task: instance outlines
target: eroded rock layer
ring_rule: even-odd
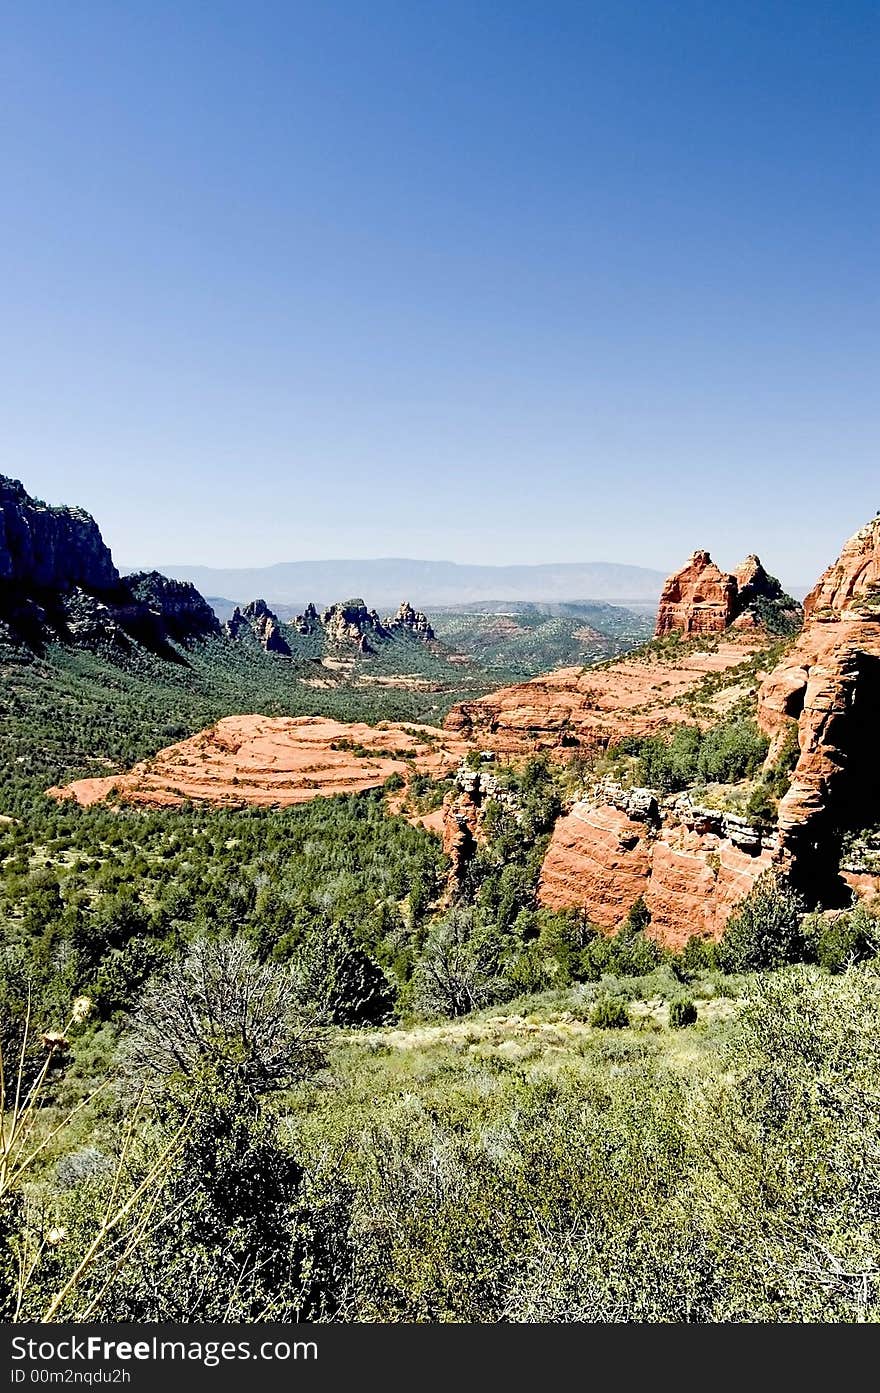
[[[247,715],[224,718],[195,736],[163,750],[125,774],[81,780],[49,790],[50,796],[90,805],[112,796],[124,802],[168,807],[196,800],[219,805],[287,805],[307,801],[317,796],[359,792],[381,786],[392,773],[405,775],[410,768],[440,778],[457,765],[466,747],[432,726],[416,725],[343,723],[318,717],[278,718]]]
[[[777,668],[764,681],[759,691],[758,722],[771,739],[770,763],[778,757],[796,720],[798,755],[789,788],[779,806],[780,843],[803,876],[828,873],[835,849],[835,838],[843,831],[880,822],[880,517],[876,518],[847,542],[838,560],[828,568],[803,603],[806,621],[803,633]]]
[[[697,719],[688,703],[710,684],[703,720],[719,716],[750,687],[738,685],[737,674],[767,643],[767,636],[757,631],[732,632],[703,646],[695,642],[673,658],[651,652],[636,654],[599,669],[567,668],[503,689],[475,701],[457,704],[443,722],[447,731],[490,749],[515,753],[543,749],[603,746],[630,735],[648,735],[672,725]],[[753,677],[743,672],[743,682],[750,683]]]
[[[669,806],[660,808],[648,790],[619,791],[612,801],[581,802],[557,822],[541,873],[539,900],[551,909],[581,908],[595,925],[611,931],[619,927],[636,900],[642,897],[652,917],[648,932],[667,948],[681,948],[692,935],[719,939],[732,910],[749,891],[759,876],[773,865],[777,842],[741,820],[713,810],[691,805],[688,799],[672,800]]]

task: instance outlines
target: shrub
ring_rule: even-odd
[[[376,1024],[386,1019],[392,1007],[392,995],[387,977],[382,969],[356,940],[353,930],[343,924],[322,924],[313,929],[291,958],[291,968],[296,981],[297,996],[304,1014],[325,1022],[340,1025]]]
[[[782,878],[771,870],[761,876],[749,893],[731,915],[718,949],[719,964],[725,972],[741,972],[775,968],[805,958],[807,944],[801,925],[805,910],[804,901]]]
[[[605,998],[597,1003],[590,1015],[590,1025],[595,1028],[607,1029],[612,1028],[624,1028],[630,1025],[629,1014],[625,1004],[617,998]]]
[[[296,976],[289,966],[259,963],[244,938],[227,941],[195,940],[185,957],[177,961],[168,972],[150,983],[133,1018],[126,1042],[126,1063],[129,1073],[149,1085],[174,1079],[198,1077],[207,1065],[255,1095],[287,1085],[313,1071],[321,1061],[316,1030],[300,1008]]]
[[[858,906],[855,910],[832,917],[823,915],[810,916],[805,925],[806,933],[812,938],[816,959],[822,969],[833,974],[844,972],[848,967],[877,955],[880,950],[880,924],[875,916],[871,914],[862,906]]]
[[[643,976],[654,970],[662,961],[662,952],[655,941],[639,930],[631,930],[626,921],[617,934],[610,936],[598,933],[579,955],[576,975],[586,980],[598,981],[603,975],[628,976]]]
[[[415,1010],[426,1015],[459,1016],[480,1008],[499,998],[504,989],[498,973],[499,961],[499,945],[493,929],[479,921],[472,909],[456,909],[433,925],[414,973],[411,988],[411,1000]]]
[[[697,1022],[697,1010],[693,1000],[682,997],[673,1000],[670,1004],[669,1013],[669,1023],[671,1028],[684,1028]]]
[[[753,789],[746,806],[746,815],[753,823],[764,824],[771,824],[776,821],[778,808],[777,802],[765,783],[760,783]]]

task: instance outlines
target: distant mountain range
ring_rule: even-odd
[[[270,603],[302,608],[310,601],[322,606],[346,596],[365,596],[378,608],[397,606],[403,598],[420,607],[436,606],[449,607],[502,600],[547,601],[579,601],[600,600],[624,605],[655,606],[666,576],[661,571],[630,565],[599,562],[496,566],[392,558],[388,559],[284,562],[262,568],[218,568],[190,565],[163,565],[156,568],[168,577],[192,582],[203,594],[226,597],[239,604],[260,597]]]

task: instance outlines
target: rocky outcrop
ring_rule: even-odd
[[[801,615],[800,605],[783,592],[780,582],[768,573],[758,557],[752,553],[733,573],[724,573],[715,564],[706,550],[697,550],[683,569],[668,578],[659,601],[655,637],[664,638],[676,633],[685,638],[720,633],[732,625],[742,628],[763,628],[770,632],[792,632],[799,626]]]
[[[25,590],[44,591],[68,591],[77,587],[96,595],[113,592],[118,585],[120,577],[94,519],[82,509],[51,506],[30,496],[19,481],[0,476],[0,579]]]
[[[650,932],[669,947],[679,946],[694,932],[718,938],[731,911],[770,866],[788,875],[813,904],[846,905],[853,894],[875,897],[880,889],[871,831],[880,821],[880,515],[847,542],[838,560],[825,573],[804,601],[805,627],[779,664],[762,679],[757,696],[758,723],[771,740],[767,767],[774,770],[792,749],[796,762],[773,829],[753,826],[744,818],[695,803],[687,794],[650,804],[649,791],[604,784],[557,823],[542,872],[540,898],[549,908],[581,907],[596,924],[613,930],[640,894],[652,914]],[[738,592],[750,607],[785,599],[754,556],[737,573]]]
[[[384,627],[375,609],[368,609],[362,598],[355,598],[333,605],[322,613],[321,620],[327,641],[333,645],[343,647],[355,646],[361,654],[374,651],[374,644],[390,638],[388,630]]]
[[[354,793],[381,786],[391,774],[407,775],[412,768],[435,779],[447,776],[463,757],[464,747],[431,726],[415,725],[343,723],[318,717],[279,718],[245,715],[225,718],[195,736],[163,750],[125,774],[83,780],[48,790],[51,797],[89,805],[111,797],[125,803],[170,807],[196,800],[222,806],[284,806],[342,793]]]
[[[242,608],[236,607],[224,627],[227,636],[235,640],[239,640],[253,636],[265,651],[288,657],[292,655],[279,618],[266,604],[264,600],[259,599],[249,603]]]
[[[519,817],[519,800],[514,792],[504,787],[491,767],[495,759],[490,751],[483,751],[480,756],[481,762],[479,769],[466,762],[460,764],[455,774],[454,788],[447,794],[443,804],[442,838],[444,850],[451,860],[450,889],[455,890],[461,887],[469,863],[479,846],[486,840],[483,828],[483,814],[489,801],[511,812],[515,817]]]
[[[651,789],[622,790],[612,785],[597,791],[596,800],[578,803],[556,825],[542,869],[539,891],[540,903],[551,909],[580,908],[594,924],[611,932],[620,926],[637,899],[642,897],[651,915],[649,934],[667,948],[680,949],[692,935],[719,939],[733,908],[746,895],[760,875],[774,864],[776,839],[738,817],[717,810],[695,806],[686,797],[662,802]]]
[[[19,481],[0,477],[0,623],[7,638],[38,648],[50,640],[80,645],[129,646],[133,641],[162,651],[170,644],[220,632],[215,614],[191,584],[169,580],[154,571],[121,578],[94,518],[79,508],[50,506],[30,496]]]
[[[696,550],[686,566],[667,579],[659,601],[655,637],[663,638],[677,632],[686,638],[723,632],[732,622],[736,614],[737,582],[733,575],[722,572],[712,561],[708,551]]]
[[[183,642],[220,632],[220,625],[212,608],[192,583],[168,578],[155,571],[131,574],[125,578],[125,584],[137,606],[147,610],[152,617],[155,630],[164,637]]]
[[[847,542],[838,560],[826,571],[804,601],[805,627],[795,645],[759,688],[758,723],[771,738],[770,765],[776,761],[796,720],[798,753],[789,788],[779,805],[779,831],[782,850],[790,858],[795,876],[828,904],[841,889],[836,880],[838,840],[844,831],[880,822],[880,628],[880,515]]]
[[[305,608],[302,614],[296,616],[293,621],[293,625],[299,635],[310,635],[316,633],[320,626],[320,618],[314,603],[309,603]]]
[[[385,619],[384,626],[391,634],[409,634],[426,643],[435,640],[436,634],[427,617],[423,612],[415,610],[408,601],[403,601],[399,607],[396,614]]]

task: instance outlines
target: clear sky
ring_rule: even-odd
[[[878,510],[878,78],[880,6],[848,0],[387,0],[210,0],[30,0],[5,6],[0,30],[3,469],[52,502],[78,502],[95,513],[119,563],[257,564],[329,556],[411,556],[482,562],[616,560],[668,568],[702,545],[729,567],[752,549],[790,583],[811,581],[849,533]]]

